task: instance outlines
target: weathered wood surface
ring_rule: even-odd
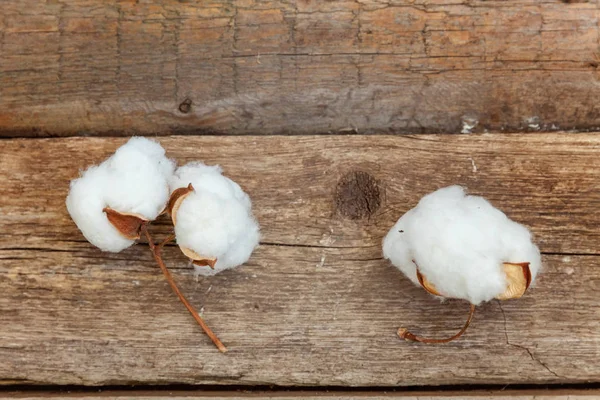
[[[600,126],[598,51],[598,1],[477,0],[456,2],[433,0],[357,0],[349,1],[285,0],[205,0],[201,1],[149,0],[73,0],[69,1],[7,0],[0,1],[0,136],[72,135],[216,132],[240,134],[356,132],[454,132],[489,129],[524,130],[582,129]]]
[[[246,266],[209,278],[195,279],[184,258],[174,246],[165,250],[167,261],[182,289],[229,348],[228,355],[218,353],[171,292],[143,243],[118,254],[103,254],[84,241],[63,206],[69,180],[88,164],[100,161],[125,141],[118,138],[21,139],[0,141],[0,329],[0,383],[81,384],[85,385],[187,383],[193,384],[389,386],[422,385],[568,383],[600,382],[600,259],[597,246],[600,241],[600,180],[596,179],[600,164],[600,134],[524,135],[329,136],[172,137],[160,139],[168,154],[183,162],[199,159],[224,166],[225,173],[238,181],[251,196],[262,231],[262,243]],[[521,300],[481,305],[465,338],[441,347],[401,342],[394,333],[400,324],[427,333],[453,331],[465,320],[467,304],[454,302],[442,305],[407,280],[381,257],[380,240],[398,217],[431,190],[454,183],[465,185],[472,193],[484,195],[512,218],[531,227],[544,254],[545,270],[534,287]],[[371,177],[378,190],[339,185],[358,170]],[[169,230],[163,219],[152,230],[160,236]]]
[[[414,392],[410,393],[394,392],[375,393],[371,392],[362,393],[337,391],[320,393],[308,392],[225,392],[188,392],[134,391],[124,392],[108,391],[100,393],[53,393],[9,392],[5,394],[0,393],[0,400],[5,400],[18,398],[24,400],[36,400],[41,398],[53,400],[63,399],[78,400],[104,400],[108,398],[115,400],[165,400],[169,399],[184,400],[197,400],[209,398],[216,400],[255,400],[259,399],[282,400],[330,400],[334,399],[355,400],[462,400],[466,399],[471,400],[597,400],[600,396],[597,391],[570,390],[550,391],[508,391],[470,392],[452,392],[448,393],[436,392]]]

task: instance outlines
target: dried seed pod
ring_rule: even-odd
[[[505,291],[495,297],[497,300],[505,300],[518,298],[522,296],[528,288],[531,282],[531,274],[528,261],[523,263],[503,263],[502,267],[506,275],[507,285]],[[416,272],[419,283],[426,291],[435,296],[447,297],[438,292],[435,286],[426,279],[417,268]]]
[[[519,298],[522,296],[529,287],[531,283],[531,272],[529,266],[530,262],[525,262],[521,263],[504,263],[503,268],[507,279],[508,285],[505,291],[501,294],[496,296],[496,299],[501,300],[505,300]]]
[[[138,214],[128,213],[121,213],[110,208],[104,208],[103,210],[106,214],[108,220],[119,232],[124,238],[131,240],[135,240],[140,239],[141,227],[149,222],[149,220]]]
[[[214,269],[217,262],[217,258],[213,257],[208,257],[202,256],[198,254],[192,250],[184,246],[180,246],[181,251],[191,260],[194,265],[200,267],[207,266]]]
[[[190,182],[187,187],[178,188],[173,191],[170,196],[167,207],[166,212],[168,212],[172,219],[174,225],[176,224],[177,212],[182,202],[186,197],[195,190]]]
[[[177,214],[183,200],[190,194],[194,192],[193,186],[190,182],[187,187],[178,188],[173,191],[169,200],[167,208],[167,211],[171,217],[174,226],[177,226]],[[200,255],[188,247],[180,246],[181,251],[190,259],[195,266],[208,266],[213,270],[218,259],[214,257],[206,257]]]
[[[473,306],[469,319],[461,334],[471,320],[474,307],[484,301],[495,299],[503,300],[521,297],[533,281],[541,265],[541,257],[538,248],[533,244],[529,231],[524,227],[512,221],[483,198],[475,196],[467,196],[462,188],[454,186],[439,190],[424,197],[417,206],[402,216],[384,239],[383,248],[384,255],[410,279],[433,295],[442,297],[468,300]],[[402,329],[399,333],[406,340],[417,337]],[[418,340],[430,343],[439,343],[447,340]]]

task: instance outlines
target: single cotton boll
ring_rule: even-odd
[[[204,257],[217,258],[214,270],[207,267],[196,267],[197,272],[202,275],[213,275],[219,272],[246,263],[259,241],[259,227],[252,214],[250,197],[235,182],[221,174],[221,169],[217,166],[207,166],[201,163],[191,163],[177,169],[169,183],[172,191],[192,184],[194,191],[186,195],[176,212],[175,234],[179,245],[187,248]]]
[[[105,196],[108,206],[118,211],[140,214],[150,220],[155,219],[163,209],[170,193],[168,185],[168,180],[175,168],[174,162],[166,158],[164,149],[156,142],[140,137],[131,139],[128,143],[117,150],[115,154],[99,167],[105,167],[111,178],[109,186],[105,191]]]
[[[72,181],[66,201],[67,208],[72,218],[87,240],[104,251],[118,252],[132,245],[135,241],[125,238],[108,220],[103,208],[109,208],[124,214],[136,214],[148,220],[154,220],[164,208],[169,196],[168,179],[173,173],[175,166],[174,162],[166,158],[164,149],[157,142],[141,137],[134,137],[121,147],[109,158],[99,165],[88,168],[81,177]]]
[[[508,283],[506,275],[502,267],[503,263],[516,263],[529,262],[532,283],[541,266],[541,257],[538,249],[532,241],[530,232],[523,226],[511,220],[482,197],[466,195],[463,188],[456,186],[450,186],[436,191],[422,198],[418,205],[400,218],[384,239],[383,246],[384,257],[388,259],[416,284],[420,285],[417,276],[417,265],[421,274],[445,297],[465,299],[476,305],[484,301],[488,301],[502,294],[507,288]]]

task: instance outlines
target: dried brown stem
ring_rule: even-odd
[[[162,249],[162,247],[174,240],[176,236],[174,235],[176,234],[171,234],[162,242],[158,245],[158,247],[161,251]]]
[[[184,296],[178,288],[164,262],[160,253],[163,246],[174,238],[174,235],[169,236],[167,239],[157,246],[155,245],[146,225],[143,225],[141,229],[144,233],[148,241],[149,246],[153,254],[156,261],[172,289],[196,321],[213,342],[220,352],[225,353],[227,349],[212,330],[208,326],[202,318]]]
[[[467,320],[465,324],[461,330],[456,334],[448,338],[442,339],[432,339],[424,338],[415,335],[404,328],[399,328],[397,333],[399,337],[405,340],[419,342],[429,344],[434,344],[447,343],[454,340],[458,338],[466,331],[470,324],[474,314],[475,310],[475,305],[471,304],[470,307],[470,312]]]

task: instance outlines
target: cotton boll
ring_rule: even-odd
[[[132,245],[135,241],[125,238],[108,220],[104,209],[108,208],[123,214],[133,214],[145,220],[154,220],[164,208],[170,194],[168,180],[175,168],[174,162],[166,158],[164,149],[157,142],[141,137],[134,137],[121,147],[109,158],[99,165],[88,168],[81,177],[72,181],[66,201],[67,208],[72,218],[87,240],[104,251],[118,252]]]
[[[115,154],[99,167],[105,167],[110,177],[109,187],[104,191],[107,206],[118,211],[139,214],[150,220],[155,219],[164,208],[170,194],[168,182],[175,168],[175,162],[166,158],[164,149],[158,143],[142,137],[134,137],[126,144],[117,150]]]
[[[108,220],[103,210],[106,205],[103,194],[103,188],[107,186],[105,171],[101,170],[96,166],[92,166],[84,173],[82,177],[71,182],[71,186],[69,194],[66,200],[67,209],[71,217],[88,241],[97,247],[105,251],[118,252],[132,245],[135,241],[124,238]]]
[[[186,194],[173,212],[177,242],[182,248],[189,249],[204,258],[217,258],[213,269],[203,267],[195,268],[200,275],[213,275],[226,269],[241,265],[247,261],[259,241],[259,227],[252,214],[250,198],[237,183],[222,175],[219,166],[207,166],[201,163],[191,163],[177,169],[169,183],[172,191],[192,185],[194,189]]]
[[[473,317],[476,305],[494,298],[502,300],[520,297],[535,278],[541,266],[541,258],[538,248],[532,243],[529,231],[524,227],[512,221],[483,198],[476,196],[467,196],[461,187],[453,186],[441,189],[422,198],[418,205],[400,218],[384,239],[383,254],[410,279],[432,294],[442,297],[464,299],[471,303],[468,319],[461,330],[452,336],[441,339],[419,337],[403,327],[398,329],[398,336],[404,340],[433,344],[447,343],[460,337],[467,329]]]
[[[532,282],[541,266],[541,258],[538,248],[532,243],[530,232],[524,227],[509,219],[482,197],[466,195],[463,188],[456,186],[451,186],[432,193],[422,198],[418,205],[400,218],[384,239],[383,246],[384,256],[403,272],[410,280],[419,285],[417,270],[444,297],[464,299],[475,305],[501,296],[509,284],[502,263],[519,263],[528,262]]]

